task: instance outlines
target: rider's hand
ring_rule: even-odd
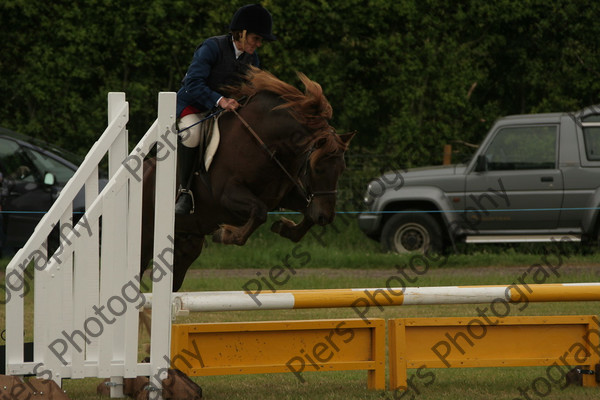
[[[223,97],[219,100],[218,105],[222,108],[229,111],[237,109],[239,107],[239,103],[234,99]]]

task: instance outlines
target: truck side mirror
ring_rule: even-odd
[[[486,171],[488,170],[488,166],[487,157],[484,155],[478,155],[476,161],[475,172],[479,172]]]

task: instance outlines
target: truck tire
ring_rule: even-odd
[[[430,215],[426,213],[402,213],[392,216],[385,224],[382,231],[381,242],[385,250],[398,253],[403,253],[414,252],[425,253],[432,252],[437,253],[443,251],[443,241],[441,229],[437,221]],[[417,210],[406,210],[409,211],[419,211]]]

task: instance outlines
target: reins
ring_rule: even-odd
[[[235,110],[231,110],[258,142],[260,145],[269,156],[280,168],[301,193],[307,202],[307,208],[310,204],[315,196],[337,195],[337,190],[327,191],[319,191],[313,192],[305,188],[285,167],[276,156],[274,151],[272,152],[245,119]],[[179,134],[209,119],[217,116],[226,109],[220,108],[218,110],[204,117],[195,123],[178,131]],[[310,149],[307,155],[306,162],[305,173],[307,173],[308,165],[310,161],[310,156],[314,149]],[[237,100],[240,105],[245,99],[246,103],[250,100],[246,95]]]
[[[279,161],[274,152],[269,149],[264,142],[252,128],[248,123],[236,110],[231,110],[242,123],[246,128],[254,137],[269,156],[280,168],[298,189],[307,201],[307,206],[311,203],[312,197],[298,181],[291,174],[280,161]]]
[[[280,168],[296,187],[304,197],[307,202],[307,207],[310,205],[314,197],[324,195],[335,195],[338,190],[330,191],[325,191],[313,192],[306,190],[298,180],[292,176],[292,175],[278,159],[273,151],[272,152],[249,124],[236,110],[231,110],[253,136],[269,156]],[[311,149],[307,155],[306,165],[308,165],[313,149]]]
[[[212,113],[205,116],[205,117],[198,121],[184,128],[177,131],[178,134],[187,130],[211,118],[213,118],[217,116],[225,110],[224,108],[218,108],[217,110]],[[236,100],[240,104],[244,101],[250,100],[246,96],[242,96],[240,99]]]

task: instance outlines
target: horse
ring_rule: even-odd
[[[219,146],[205,177],[194,173],[192,187],[195,200],[195,213],[188,215],[175,215],[173,291],[180,290],[188,267],[200,256],[206,235],[212,235],[213,241],[225,244],[244,245],[251,234],[267,220],[268,212],[282,208],[300,212],[304,218],[297,224],[283,217],[271,226],[272,231],[295,242],[299,241],[312,226],[330,224],[334,219],[338,179],[345,168],[344,154],[355,133],[339,134],[328,124],[332,114],[332,108],[323,93],[321,86],[298,72],[298,76],[306,88],[304,93],[295,87],[280,80],[270,73],[256,68],[250,68],[240,86],[228,88],[234,97],[247,99],[239,109],[233,112],[224,112],[217,120],[221,134]],[[142,219],[142,245],[141,274],[152,258],[153,226],[154,204],[155,179],[155,159],[144,161]]]

